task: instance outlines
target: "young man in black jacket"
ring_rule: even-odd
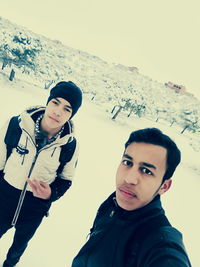
[[[180,162],[181,156],[180,152],[175,143],[158,129],[154,128],[148,128],[132,132],[126,144],[122,159],[117,171],[116,178],[116,191],[103,202],[99,209],[90,233],[90,237],[86,244],[82,247],[78,254],[73,261],[72,267],[140,267],[190,267],[191,265],[184,247],[181,233],[171,226],[165,215],[164,211],[161,205],[160,196],[170,188],[172,182],[171,178],[177,166]]]

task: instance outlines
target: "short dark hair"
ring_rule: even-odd
[[[168,136],[162,133],[162,131],[156,128],[146,128],[134,131],[130,134],[129,138],[125,144],[125,149],[132,143],[134,142],[139,143],[145,143],[157,145],[164,147],[167,151],[167,155],[166,166],[167,166],[166,171],[163,178],[163,182],[168,179],[171,178],[176,168],[180,162],[181,160],[181,153],[174,141]]]

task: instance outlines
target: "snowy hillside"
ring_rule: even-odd
[[[27,250],[18,265],[20,267],[70,267],[72,260],[80,248],[86,242],[86,237],[92,224],[97,209],[101,202],[114,190],[115,180],[115,173],[123,151],[124,143],[132,130],[147,127],[155,127],[159,128],[169,135],[176,141],[182,152],[182,163],[178,168],[174,176],[172,188],[162,197],[164,206],[169,219],[173,225],[183,232],[184,239],[186,247],[194,267],[200,267],[199,252],[199,238],[200,232],[199,228],[200,222],[199,209],[200,197],[199,193],[200,183],[200,153],[194,149],[196,146],[196,139],[192,138],[193,134],[186,132],[180,134],[179,128],[167,126],[164,122],[156,122],[148,119],[133,117],[130,124],[130,119],[113,121],[106,112],[102,112],[101,108],[85,97],[80,111],[74,118],[77,136],[80,142],[80,153],[79,162],[73,186],[64,197],[54,203],[50,213],[50,217],[44,219],[43,223],[32,240]],[[40,104],[45,105],[48,94],[48,90],[42,90],[36,86],[23,81],[9,83],[5,76],[0,76],[1,99],[3,99],[0,109],[1,118],[0,125],[12,115],[20,113],[27,106]],[[10,246],[14,230],[10,230],[0,241],[0,265],[3,261],[7,250]]]
[[[199,138],[200,120],[200,101],[191,95],[182,93],[178,93],[162,84],[148,77],[143,75],[136,70],[130,71],[129,68],[122,65],[111,64],[104,61],[97,57],[82,51],[65,46],[59,40],[51,40],[45,37],[32,32],[25,28],[12,23],[0,17],[0,25],[2,33],[0,37],[0,62],[2,66],[1,74],[8,78],[12,69],[14,69],[15,73],[14,81],[24,80],[34,84],[44,89],[61,80],[72,80],[80,86],[89,99],[93,99],[96,104],[101,106],[104,110],[110,113],[114,106],[121,109],[120,115],[123,119],[130,115],[130,121],[135,115],[149,119],[164,121],[166,124],[175,126],[179,125],[182,130],[187,129],[196,133],[196,138]]]

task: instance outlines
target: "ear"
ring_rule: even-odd
[[[172,179],[168,179],[166,180],[165,180],[163,184],[161,186],[159,190],[158,194],[162,195],[163,194],[167,191],[168,191],[171,186],[172,182]]]

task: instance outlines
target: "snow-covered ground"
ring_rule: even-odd
[[[131,131],[139,128],[150,127],[155,127],[159,128],[169,135],[176,141],[182,152],[182,162],[175,173],[172,188],[162,197],[164,206],[169,219],[173,225],[183,232],[185,244],[191,260],[193,267],[200,267],[200,261],[199,255],[200,219],[199,210],[200,196],[199,192],[200,184],[200,152],[193,150],[191,145],[192,141],[191,137],[187,134],[180,135],[179,129],[169,127],[165,125],[144,119],[140,119],[136,118],[128,121],[120,121],[115,122],[110,119],[108,114],[102,112],[99,108],[85,98],[79,113],[74,118],[77,136],[80,142],[80,156],[75,179],[73,185],[63,198],[53,204],[48,218],[45,218],[22,258],[18,266],[23,267],[70,267],[72,260],[86,240],[87,235],[92,224],[97,209],[100,204],[115,188],[115,173],[123,151],[123,146]],[[12,82],[12,88],[10,88],[7,81],[0,80],[1,99],[0,112],[1,116],[0,125],[10,116],[20,112],[29,105],[45,105],[48,92],[27,84]],[[9,230],[0,241],[0,264],[4,260],[7,250],[11,244],[13,234],[13,230]]]

